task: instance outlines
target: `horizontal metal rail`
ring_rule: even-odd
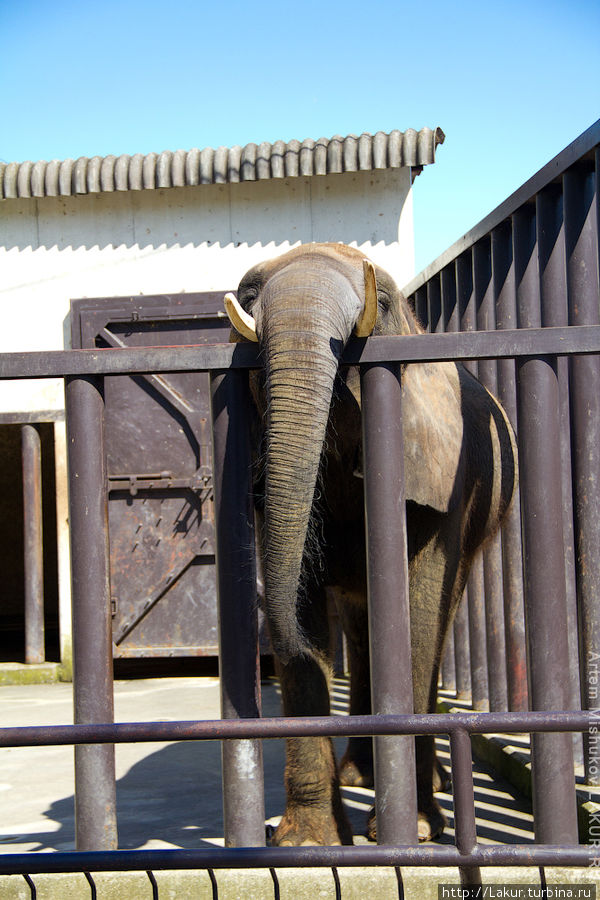
[[[380,715],[287,718],[281,717],[220,720],[92,724],[8,727],[0,729],[0,747],[49,746],[112,743],[198,740],[223,740],[245,738],[275,738],[317,736],[352,736],[414,734],[453,734],[459,731],[471,733],[582,732],[599,721],[597,714],[584,711],[534,711],[525,713],[476,713]]]
[[[207,848],[188,850],[155,849],[150,850],[87,851],[47,853],[24,853],[0,855],[0,874],[24,874],[120,871],[151,871],[193,869],[214,869],[373,866],[458,866],[462,867],[517,866],[548,866],[587,867],[600,861],[600,846],[582,846],[560,847],[525,845],[486,846],[478,845],[468,854],[461,854],[456,847],[437,845],[403,846],[367,845],[336,847],[279,847]]]
[[[487,846],[477,844],[466,854],[455,846],[423,845],[416,846],[396,845],[333,847],[241,847],[162,850],[125,850],[62,852],[50,854],[0,854],[0,874],[25,875],[48,873],[206,869],[378,866],[456,866],[463,871],[492,866],[549,866],[582,867],[600,863],[600,845],[517,845]],[[95,743],[120,743],[165,740],[225,740],[239,738],[277,738],[328,734],[332,736],[378,734],[449,734],[451,740],[459,734],[487,733],[556,732],[581,731],[589,728],[594,718],[591,712],[543,712],[522,713],[469,713],[335,717],[315,717],[247,719],[21,727],[0,729],[0,747]]]
[[[344,351],[341,363],[352,365],[396,361],[403,363],[524,357],[542,355],[592,354],[600,352],[600,325],[487,331],[370,337],[365,340],[353,339]],[[213,345],[148,348],[19,352],[0,354],[0,379],[29,379],[89,375],[129,375],[149,373],[193,371],[217,371],[233,368],[254,368],[260,365],[260,350],[254,344],[213,344]]]

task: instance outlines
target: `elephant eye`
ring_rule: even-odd
[[[387,310],[390,308],[391,302],[389,295],[385,292],[379,289],[377,293],[378,301],[378,306],[383,310]]]
[[[245,310],[247,310],[249,305],[258,297],[259,292],[258,288],[254,287],[250,287],[245,289],[240,293],[238,298],[240,303]]]

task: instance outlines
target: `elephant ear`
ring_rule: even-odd
[[[461,411],[461,397],[458,373],[455,365],[451,363],[407,365],[403,377],[403,422],[405,469],[405,498],[430,507],[440,512],[447,512],[453,507],[453,499],[461,494],[459,488],[463,478],[464,456],[461,452],[463,444],[463,419]]]

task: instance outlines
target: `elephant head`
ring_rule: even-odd
[[[301,584],[306,539],[340,356],[351,335],[411,333],[420,330],[389,274],[374,266],[359,250],[340,244],[308,244],[251,269],[240,282],[237,298],[227,294],[226,308],[238,336],[260,343],[264,364],[263,383],[255,393],[265,425],[265,522],[264,573],[266,611],[274,650],[282,661],[309,651],[300,629],[296,608]],[[454,477],[462,436],[459,409],[446,435],[439,426],[436,409],[424,413],[432,419],[431,440],[444,449],[445,467]],[[437,472],[444,485],[436,488],[435,459],[430,483],[425,489],[417,480],[412,487],[414,498],[434,506],[447,503],[451,492],[445,470]],[[436,388],[436,404],[457,403],[451,384]],[[417,394],[427,388],[427,367],[419,373],[420,383],[413,388]],[[407,446],[411,446],[411,420],[406,425]],[[422,436],[412,441],[418,454],[422,443]],[[436,493],[445,495],[445,499],[431,498]],[[360,400],[357,385],[354,390],[358,404]]]
[[[299,633],[296,605],[300,586],[305,544],[340,354],[353,332],[363,336],[372,332],[377,314],[377,293],[373,266],[360,252],[342,245],[310,245],[299,247],[277,259],[252,268],[240,282],[237,298],[227,294],[226,307],[234,328],[242,337],[259,342],[264,360],[264,383],[255,392],[266,425],[264,578],[266,609],[274,650],[283,662],[307,651],[303,636]]]

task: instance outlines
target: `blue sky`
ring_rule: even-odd
[[[545,0],[486,2],[348,2],[214,2],[114,0],[92,3],[80,0],[0,0],[2,114],[0,121],[0,160],[17,161],[170,150],[387,130],[441,126],[447,136],[434,164],[417,179],[414,192],[417,271],[424,267],[600,117],[600,3],[596,0]]]

